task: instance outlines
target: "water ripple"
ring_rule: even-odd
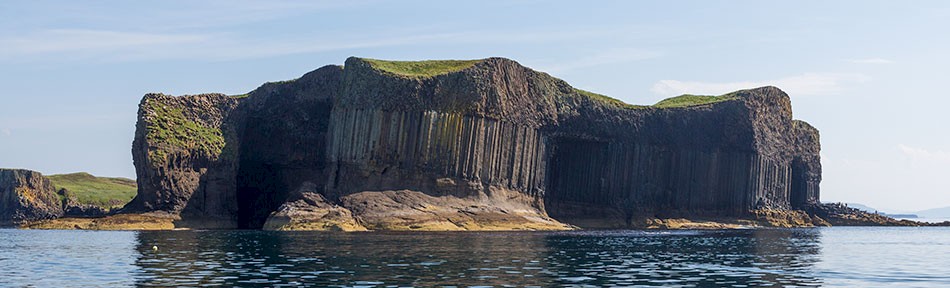
[[[0,230],[0,286],[256,286],[383,287],[387,286],[508,287],[597,287],[656,286],[691,287],[822,286],[950,286],[950,268],[943,258],[950,253],[950,228],[824,228],[709,231],[623,231],[484,233],[337,233],[234,231],[186,231],[116,232]]]

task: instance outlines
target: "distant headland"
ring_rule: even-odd
[[[681,95],[648,106],[630,105],[616,99],[574,88],[564,81],[501,57],[477,60],[389,61],[350,57],[343,66],[327,65],[293,80],[265,84],[245,95],[206,94],[178,96],[147,94],[140,102],[132,150],[138,185],[116,180],[109,183],[134,187],[135,197],[120,209],[92,208],[117,204],[106,200],[86,206],[66,201],[69,196],[43,176],[28,170],[0,170],[0,223],[31,228],[66,229],[176,229],[180,228],[361,231],[370,230],[543,230],[642,228],[796,227],[830,225],[926,225],[865,212],[842,205],[819,203],[820,163],[819,131],[804,121],[793,120],[790,97],[776,87],[764,87],[715,96]]]

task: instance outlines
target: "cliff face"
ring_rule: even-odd
[[[561,124],[555,128],[549,169],[547,201],[548,211],[559,218],[622,217],[628,219],[633,216],[679,217],[689,215],[739,215],[756,209],[801,209],[807,204],[817,203],[820,177],[819,146],[816,130],[803,122],[792,120],[789,97],[773,86],[725,94],[712,103],[668,108],[641,107],[584,111],[571,118],[562,118]]]
[[[820,177],[818,132],[806,123],[792,120],[789,97],[774,86],[745,90],[721,96],[682,96],[650,106],[635,106],[570,87],[566,82],[502,58],[467,61],[398,62],[351,58],[342,66],[326,66],[292,81],[265,84],[248,95],[238,97],[215,94],[174,97],[151,93],[142,100],[133,151],[140,189],[137,198],[125,208],[129,212],[164,211],[182,215],[182,225],[257,228],[264,226],[280,230],[282,223],[325,229],[419,229],[442,230],[473,229],[565,229],[558,221],[593,226],[620,226],[641,215],[743,215],[757,209],[798,209],[817,202]]]
[[[0,226],[18,225],[25,222],[57,218],[63,216],[63,209],[50,180],[37,172],[26,170],[0,169]]]
[[[232,123],[230,119],[238,104],[238,99],[220,94],[206,94],[183,97],[176,97],[159,94],[148,94],[141,100],[133,147],[133,159],[136,169],[138,192],[135,198],[125,206],[124,211],[133,212],[164,211],[176,213],[193,213],[202,217],[219,218],[214,216],[233,214],[236,209],[235,185],[238,145],[236,128],[241,123]],[[213,220],[225,221],[224,226],[234,225],[231,216]]]

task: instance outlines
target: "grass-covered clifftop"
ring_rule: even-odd
[[[596,101],[606,103],[618,107],[629,109],[641,109],[648,108],[650,106],[629,104],[624,102],[621,100],[604,95],[580,89],[574,88],[574,91],[581,95],[589,98]]]
[[[737,99],[739,98],[733,93],[717,96],[696,95],[686,94],[664,99],[652,105],[639,105],[626,103],[621,100],[604,95],[575,88],[574,91],[581,95],[597,101],[618,107],[628,109],[639,109],[656,108],[660,109],[667,108],[677,108],[711,104]]]
[[[373,68],[399,75],[413,77],[430,77],[438,75],[451,73],[469,68],[483,60],[436,60],[414,61],[395,61],[360,58],[364,61],[370,64]]]
[[[114,207],[119,207],[130,201],[136,195],[137,189],[135,180],[121,178],[97,177],[80,171],[79,173],[52,175],[47,176],[53,184],[56,190],[67,189],[71,195],[74,195],[79,204],[87,204],[99,206],[107,208]]]
[[[496,58],[465,60],[434,60],[412,61],[395,61],[352,57],[366,63],[374,69],[388,74],[412,78],[428,78],[460,71],[470,68],[481,62],[490,62]],[[625,109],[651,109],[678,108],[710,104],[737,99],[734,94],[729,94],[718,96],[692,95],[688,94],[673,97],[662,100],[652,105],[646,105],[630,104],[616,98],[580,89],[572,88],[576,94],[591,100],[614,107]],[[545,77],[556,79],[547,74],[542,72]]]
[[[656,108],[674,108],[710,104],[736,99],[739,99],[733,93],[719,96],[693,95],[687,94],[669,98],[660,101],[652,106]]]

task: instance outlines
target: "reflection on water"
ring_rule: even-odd
[[[818,259],[820,233],[816,230],[747,230],[737,231],[678,233],[663,235],[650,234],[635,238],[623,233],[605,235],[601,237],[550,237],[548,241],[551,253],[548,257],[558,270],[555,284],[566,284],[565,280],[584,280],[580,283],[600,286],[661,285],[735,286],[740,287],[768,284],[817,285],[821,282],[812,275],[811,267]]]
[[[334,233],[312,232],[214,231],[109,232],[0,230],[0,286],[238,286],[528,286],[628,286],[647,285],[717,287],[780,286],[950,286],[950,270],[944,258],[950,253],[950,228],[924,228],[844,228],[658,232],[648,231],[465,233]]]
[[[554,286],[561,285],[626,286],[639,284],[736,286],[769,284],[816,285],[821,282],[811,275],[811,269],[820,252],[818,230],[744,230],[711,232],[659,232],[485,233],[291,233],[251,231],[169,232],[141,232],[137,249],[143,256],[135,263],[141,267],[137,284],[158,286],[215,284],[236,285],[298,285],[302,284],[355,286],[368,285],[407,285],[422,286],[445,285],[515,285]],[[160,247],[158,251],[152,251],[152,246]]]

